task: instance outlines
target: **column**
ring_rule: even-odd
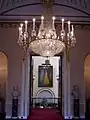
[[[67,85],[68,91],[67,89],[68,93],[68,118],[70,118],[71,114],[71,98],[70,85],[70,50],[68,48],[67,53],[67,60],[66,58],[67,62],[67,71],[68,77],[67,75],[68,87]]]
[[[21,117],[24,117],[24,111],[25,113],[24,108],[24,99],[25,101],[24,96],[24,91],[25,79],[25,59],[23,59],[22,66],[22,80],[21,84],[22,82],[21,91]]]
[[[71,102],[70,104],[71,100],[70,97],[71,99],[70,86],[70,53],[68,52],[70,52],[68,48],[66,48],[66,51],[64,53],[64,61],[63,59],[64,64],[64,68],[63,73],[64,71],[64,76],[63,81],[64,79],[63,83],[64,87],[64,117],[66,118],[70,118],[71,114]]]
[[[25,90],[25,117],[27,117],[29,113],[29,87],[31,86],[29,86],[30,72],[30,58],[29,49],[27,52],[26,65],[26,77]]]
[[[67,77],[66,72],[66,52],[64,52],[63,59],[63,85],[64,89],[63,90],[64,98],[63,103],[64,101],[64,118],[68,117],[67,116],[67,81],[66,77],[67,79],[66,75]]]

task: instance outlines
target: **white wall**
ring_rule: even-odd
[[[44,63],[45,63],[45,59],[47,59],[45,57],[35,56],[32,57],[34,62],[33,65],[33,73],[35,80],[34,78],[33,89],[33,97],[36,97],[37,92],[41,89],[44,88],[42,89],[46,88],[45,89],[47,88],[48,89],[48,87],[38,87],[38,66]],[[58,83],[57,78],[59,75],[59,61],[60,57],[51,57],[49,58],[50,62],[50,63],[53,67],[53,86],[54,87],[50,88],[49,89],[53,91],[55,95],[55,97],[58,97]]]

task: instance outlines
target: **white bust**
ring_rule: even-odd
[[[13,86],[13,90],[11,94],[15,100],[16,99],[20,96],[20,93],[18,89],[18,86]]]
[[[79,99],[80,95],[79,88],[77,85],[74,85],[72,91],[72,95],[75,99]]]

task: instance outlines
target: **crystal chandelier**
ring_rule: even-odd
[[[42,56],[53,56],[60,53],[60,52],[64,51],[66,47],[69,48],[72,46],[74,46],[76,43],[76,39],[74,33],[74,29],[73,24],[71,27],[70,22],[69,20],[67,23],[67,30],[65,31],[64,19],[62,17],[61,22],[62,25],[61,29],[60,34],[57,34],[57,32],[55,28],[55,19],[54,15],[52,18],[51,14],[47,14],[50,12],[46,12],[45,17],[45,19],[43,15],[41,18],[41,22],[38,32],[37,32],[35,28],[36,24],[36,20],[37,19],[33,18],[33,26],[30,36],[28,33],[28,21],[25,21],[25,25],[21,24],[19,28],[19,37],[18,41],[19,45],[21,45],[23,48],[25,53],[29,47],[33,52]]]

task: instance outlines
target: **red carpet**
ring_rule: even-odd
[[[59,115],[59,113],[57,113],[56,109],[46,108],[41,109],[43,108],[34,108],[32,111],[31,115],[29,116],[28,116],[27,120],[64,120],[62,116]]]

